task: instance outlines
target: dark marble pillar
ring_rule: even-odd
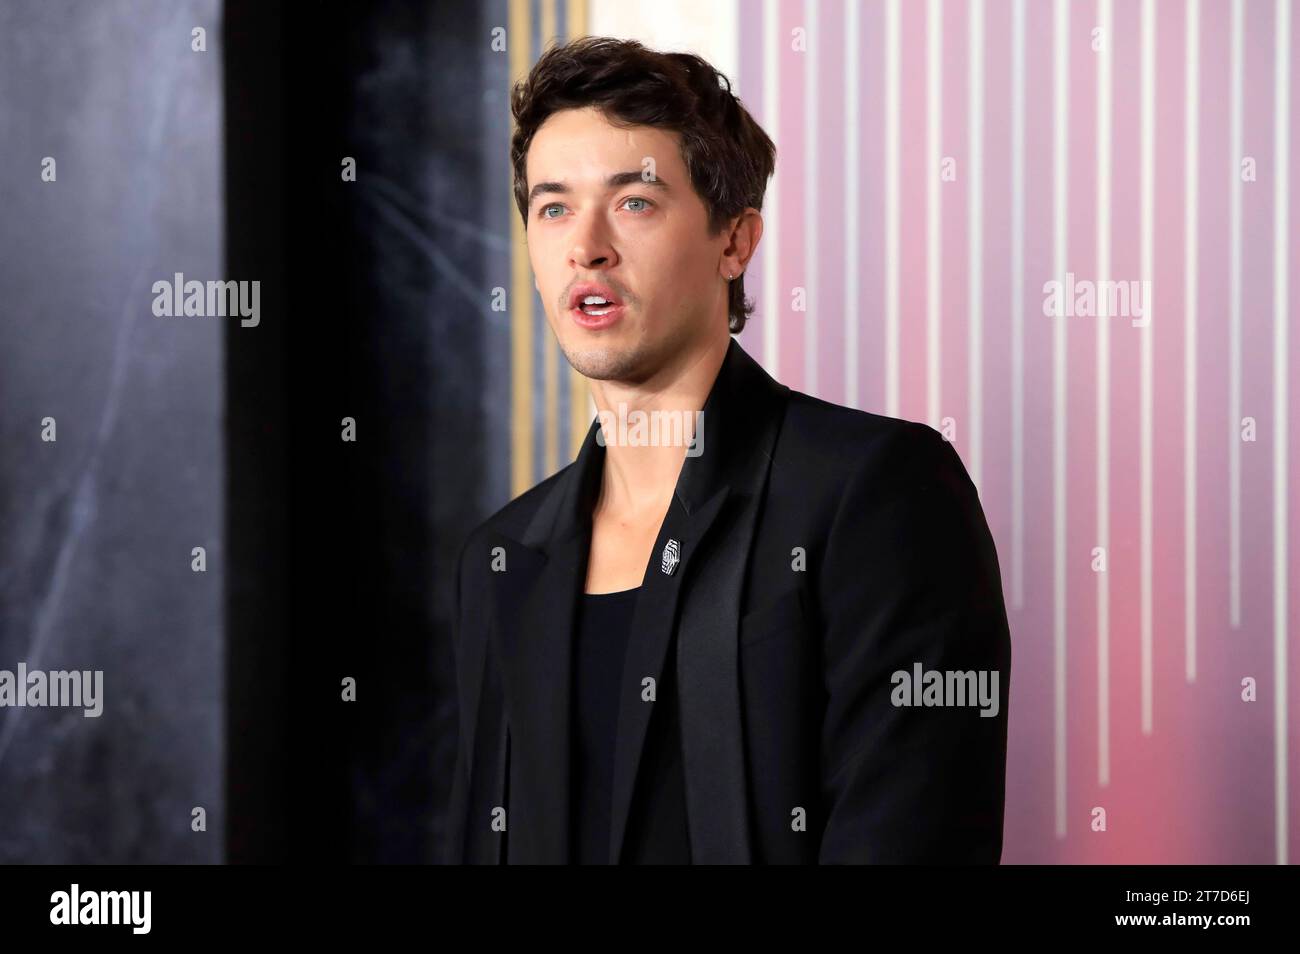
[[[229,328],[230,563],[230,861],[421,862],[437,857],[454,754],[455,694],[449,638],[451,583],[460,544],[471,527],[504,501],[505,448],[508,351],[504,347],[508,316],[491,312],[491,289],[508,277],[505,56],[490,49],[490,26],[504,22],[505,3],[349,4],[318,18],[257,0],[226,2],[228,238],[231,273],[265,276],[270,290],[260,333]],[[340,698],[344,678],[356,680],[356,702]],[[343,418],[355,419],[355,441],[341,440]],[[355,182],[342,177],[344,158],[355,160]]]
[[[152,307],[155,281],[223,278],[220,7],[217,0],[93,3],[11,0],[0,6],[0,519],[0,681],[23,665],[30,671],[102,672],[100,715],[87,717],[87,706],[0,707],[0,863],[213,862],[223,857],[223,485],[223,337],[228,317],[156,317]],[[206,570],[191,569],[195,546],[206,550]],[[195,807],[205,809],[206,831],[191,830]],[[204,29],[206,51],[194,51],[193,29]]]

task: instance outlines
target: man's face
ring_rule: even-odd
[[[529,195],[527,241],[529,256],[548,321],[571,365],[587,378],[633,382],[644,380],[672,359],[727,331],[727,284],[719,270],[728,230],[709,236],[707,209],[691,185],[675,133],[647,126],[620,128],[608,122],[597,109],[567,109],[551,115],[535,133],[525,160]],[[588,314],[570,307],[576,295],[579,306],[594,284],[616,305],[587,305]]]

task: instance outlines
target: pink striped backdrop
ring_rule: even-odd
[[[1275,624],[1275,534],[1287,540],[1287,584],[1300,574],[1300,498],[1291,463],[1300,439],[1294,388],[1287,392],[1286,525],[1276,526],[1275,268],[1296,275],[1300,246],[1294,202],[1278,213],[1275,175],[1300,183],[1293,142],[1279,171],[1276,109],[1277,3],[1244,3],[1240,156],[1231,153],[1233,0],[1157,3],[1154,18],[1154,116],[1143,116],[1141,0],[1113,2],[1110,40],[1109,278],[1152,282],[1151,325],[1135,328],[1128,318],[1044,317],[1042,287],[1054,273],[1054,132],[1062,121],[1066,147],[1065,270],[1099,279],[1098,70],[1107,68],[1092,46],[1103,5],[1092,0],[1065,4],[1068,53],[1066,111],[1056,109],[1054,73],[1057,6],[1049,2],[941,2],[939,155],[955,159],[956,179],[939,187],[937,262],[930,255],[928,109],[930,4],[903,0],[898,10],[898,416],[928,422],[927,269],[939,268],[939,415],[956,421],[955,448],[972,468],[970,189],[980,189],[982,430],[979,492],[998,545],[1014,639],[1005,862],[1277,863],[1297,856],[1300,705],[1288,704],[1279,724],[1279,650]],[[745,283],[759,308],[741,341],[789,386],[847,404],[845,270],[858,270],[858,406],[886,414],[886,1],[859,3],[857,70],[846,77],[846,0],[765,2],[739,2],[739,93],[778,145],[777,299],[763,297],[765,272],[774,265],[761,248]],[[1152,336],[1151,732],[1142,727],[1141,336]],[[1230,415],[1231,195],[1241,156],[1254,157],[1257,179],[1241,186],[1241,414],[1257,420],[1257,441],[1243,442]],[[1013,275],[1013,18],[1023,10],[1023,269]],[[1057,685],[1053,446],[1064,441],[1064,683]],[[976,16],[983,26],[982,179],[972,185],[969,34]],[[1017,283],[1023,292],[1023,476],[1013,474],[1013,295]],[[1240,623],[1230,616],[1230,457],[1240,451]],[[1142,273],[1142,124],[1154,133],[1152,270]],[[1186,385],[1194,373],[1194,584],[1188,589]],[[1196,92],[1196,255],[1188,261],[1187,102]],[[858,88],[858,204],[849,208],[845,162],[848,83]],[[1109,450],[1099,445],[1099,324],[1109,321]],[[1296,696],[1298,600],[1287,598],[1281,688]],[[1059,327],[1065,336],[1065,400],[1058,430],[1052,344]],[[768,126],[763,76],[778,70],[779,123]],[[1196,288],[1195,359],[1186,362],[1189,268]],[[1186,26],[1198,9],[1197,69],[1189,77]],[[807,261],[805,214],[816,204],[817,260]],[[816,321],[815,382],[805,372],[808,321]],[[859,223],[858,259],[847,261],[845,231],[850,215]],[[1104,524],[1109,540],[1104,579],[1091,568]],[[814,289],[815,309],[790,309],[793,287]],[[1102,588],[1108,593],[1109,657],[1101,658]],[[1098,459],[1105,459],[1109,502],[1098,507]],[[763,325],[775,321],[779,359],[764,347]],[[1296,368],[1300,337],[1292,325],[1284,361]],[[1023,540],[1012,532],[1016,489],[1022,494]],[[1188,637],[1194,622],[1196,675],[1188,679]],[[1257,702],[1241,700],[1246,677],[1257,680]],[[1095,807],[1106,809],[1106,831],[1091,827]],[[791,48],[797,28],[807,31],[807,52]],[[815,110],[818,135],[804,134],[808,108]],[[776,44],[765,47],[764,30],[777,17]],[[1023,568],[1023,601],[1013,587],[1015,566]],[[1109,778],[1102,779],[1103,740],[1109,745]],[[816,163],[812,194],[804,183],[808,163]],[[1295,49],[1296,16],[1282,40]],[[1275,214],[1282,214],[1282,244],[1275,243]],[[1290,289],[1286,321],[1295,314],[1296,289]],[[1296,103],[1295,70],[1284,78]],[[817,96],[806,99],[814,69]]]

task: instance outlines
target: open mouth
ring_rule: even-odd
[[[626,310],[625,304],[613,287],[602,282],[586,281],[577,284],[570,290],[568,301],[569,314],[578,325],[590,331],[598,331],[611,327],[619,322]]]
[[[577,305],[578,309],[588,316],[599,317],[610,313],[615,308],[615,303],[600,296],[593,295],[584,297]]]

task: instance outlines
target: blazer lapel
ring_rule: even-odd
[[[584,588],[590,533],[591,502],[599,484],[604,449],[595,442],[596,424],[592,424],[575,465],[560,474],[520,540],[498,534],[494,544],[502,548],[506,562],[504,571],[492,573],[494,623],[490,626],[500,660],[508,722],[505,741],[509,746],[508,777],[501,780],[503,790],[508,784],[507,844],[510,863],[538,864],[566,863],[569,859],[571,748],[571,663],[576,602]]]
[[[693,864],[748,864],[751,859],[738,655],[739,615],[746,564],[754,531],[759,493],[735,493],[725,540],[695,569],[691,592],[684,603],[678,629],[677,674],[682,732],[682,752]]]

